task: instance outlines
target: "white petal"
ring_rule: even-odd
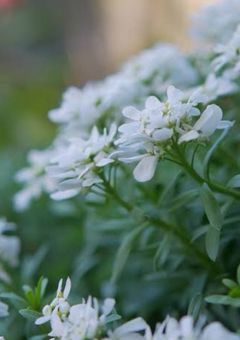
[[[111,163],[115,161],[114,160],[109,158],[104,158],[100,160],[96,163],[97,168],[98,167],[102,167]]]
[[[132,120],[139,120],[141,115],[140,114],[140,113],[136,108],[132,106],[129,106],[125,108],[124,107],[123,112],[122,110],[124,116]]]
[[[65,288],[64,287],[63,295],[64,299],[68,299],[67,298],[70,292],[71,288],[71,281],[69,277],[68,277],[66,281]]]
[[[80,191],[79,189],[73,190],[75,189],[71,190],[59,191],[51,194],[50,197],[54,200],[62,200],[74,197],[75,196],[80,193],[78,192]]]
[[[63,332],[63,324],[61,320],[57,314],[58,313],[54,313],[51,318],[51,325],[52,331],[47,335],[57,337],[61,337]]]
[[[190,131],[184,134],[179,138],[178,143],[181,144],[183,142],[187,142],[198,138],[199,137],[199,133],[197,131],[193,130]]]
[[[184,316],[180,321],[181,331],[183,335],[183,336],[187,338],[188,337],[190,338],[192,334],[194,329],[193,324],[193,320],[191,316]]]
[[[214,104],[212,104],[207,107],[193,127],[195,130],[200,131],[206,136],[210,136],[217,128],[217,127],[221,120],[223,115],[223,113],[220,107]]]
[[[137,133],[139,129],[139,123],[135,122],[130,123],[122,124],[118,129],[119,132],[126,134],[130,134]]]
[[[171,85],[171,86],[168,87],[167,92],[168,101],[173,105],[179,103],[179,102],[183,97],[183,92]]]
[[[50,321],[51,316],[50,315],[48,316],[43,316],[38,318],[35,322],[36,325],[41,325],[49,321]]]
[[[144,155],[128,156],[126,154],[125,158],[124,156],[122,156],[118,158],[120,162],[121,161],[125,163],[131,163],[139,161],[144,158]]]
[[[143,182],[151,180],[154,175],[158,161],[158,157],[156,156],[146,156],[141,160],[135,168],[133,173],[136,180],[140,182]]]
[[[141,318],[139,317],[137,318],[132,320],[126,323],[119,327],[114,331],[114,335],[116,335],[116,337],[120,337],[126,334],[133,332],[141,331],[147,329],[147,325],[145,321]]]
[[[58,283],[57,293],[57,297],[60,293],[61,294],[62,289],[63,279],[60,279]]]
[[[217,127],[217,129],[226,129],[232,127],[234,124],[234,122],[229,121],[225,120],[221,120]]]
[[[58,184],[58,190],[62,191],[75,189],[77,188],[81,188],[81,181],[78,179],[68,179],[63,181]]]
[[[173,130],[168,128],[161,128],[163,129],[159,129],[154,132],[152,136],[155,139],[153,140],[159,141],[163,141],[167,140],[171,138],[173,134]]]
[[[213,323],[207,326],[204,330],[200,338],[200,340],[238,340],[240,339],[239,335],[232,333],[227,330],[218,322],[213,322]]]
[[[104,300],[104,303],[102,307],[103,313],[105,315],[107,315],[111,313],[113,309],[115,304],[115,300],[111,298],[108,298]]]
[[[159,108],[162,104],[158,98],[154,96],[149,96],[151,97],[148,97],[145,104],[145,108],[148,109],[154,109]]]

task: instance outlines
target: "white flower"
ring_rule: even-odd
[[[200,88],[199,86],[199,91],[204,95],[205,95],[206,99],[203,103],[208,103],[214,100],[220,96],[223,96],[231,94],[237,91],[238,87],[232,80],[231,78],[225,70],[221,75],[217,76],[213,73],[210,73],[205,82]]]
[[[173,318],[167,317],[163,323],[157,325],[155,333],[153,335],[148,327],[146,334],[146,340],[211,340],[239,340],[240,338],[239,336],[226,330],[220,323],[215,322],[208,325],[204,328],[201,322],[197,323],[195,327],[193,320],[191,316],[183,316],[179,322]]]
[[[195,38],[198,38],[211,47],[213,44],[220,43],[225,44],[231,37],[239,23],[240,11],[240,4],[239,0],[221,0],[216,2],[216,4],[210,4],[206,6],[198,13],[193,17],[193,24],[192,31]]]
[[[145,336],[138,333],[140,332],[147,331],[148,326],[144,320],[140,317],[137,318],[132,320],[125,323],[117,328],[113,331],[109,331],[108,334],[108,338],[105,339],[118,340],[144,340]]]
[[[14,231],[16,228],[15,224],[7,222],[5,218],[0,218],[0,259],[5,262],[9,265],[13,267],[14,267],[18,264],[18,260],[20,249],[20,242],[18,237],[16,236],[5,235],[5,232],[10,231]]]
[[[200,340],[210,340],[208,339],[217,340],[239,340],[240,338],[240,336],[231,332],[230,332],[226,329],[218,322],[214,322],[206,326],[201,335]]]
[[[215,69],[215,71],[218,71],[227,65],[231,68],[234,69],[236,64],[240,61],[240,26],[239,24],[231,39],[227,44],[217,46],[216,51],[218,55],[213,61],[213,65]],[[235,77],[239,77],[239,73],[237,72],[236,71]]]
[[[28,208],[32,200],[38,198],[44,192],[52,192],[55,186],[55,182],[45,173],[45,169],[55,152],[55,150],[33,150],[29,152],[28,157],[29,167],[21,170],[17,172],[16,177],[16,181],[24,185],[23,189],[16,193],[13,200],[15,209],[18,211],[22,211]]]
[[[206,109],[201,115],[194,125],[191,130],[182,135],[179,139],[179,143],[186,142],[196,139],[200,137],[203,138],[207,138],[212,135],[215,131],[217,129],[224,129],[228,128],[232,126],[232,123],[228,121],[224,121],[222,120],[223,112],[217,105],[213,104],[209,105]]]
[[[118,149],[112,156],[117,158],[121,161],[127,163],[138,162],[133,173],[136,180],[140,182],[144,182],[150,180],[154,175],[159,159],[164,157],[167,150],[172,147],[173,142],[173,138],[180,142],[193,140],[204,136],[208,138],[217,128],[223,128],[223,122],[220,127],[220,123],[222,116],[221,109],[213,105],[208,107],[196,122],[196,117],[200,116],[200,111],[197,107],[199,103],[206,101],[206,96],[198,89],[189,96],[172,86],[167,89],[167,100],[163,103],[157,98],[152,96],[147,98],[144,109],[142,111],[132,107],[126,107],[123,111],[123,115],[130,120],[119,127],[120,137],[116,142]],[[219,120],[219,124],[215,128],[215,120]]]
[[[81,191],[91,187],[91,186],[102,182],[102,180],[98,175],[100,168],[101,168],[113,162],[113,160],[109,156],[112,151],[114,137],[117,130],[116,124],[112,124],[108,134],[106,128],[101,136],[96,127],[94,127],[89,138],[85,140],[81,138],[74,138],[70,140],[68,145],[60,151],[58,155],[52,160],[52,165],[48,167],[48,174],[57,181],[57,191],[51,195],[52,198],[58,200],[75,196]]]
[[[136,83],[135,87],[139,88],[139,83],[147,89],[146,95],[154,92],[159,94],[165,92],[167,87],[171,84],[185,88],[194,85],[197,80],[197,76],[196,72],[187,59],[174,45],[158,43],[149,49],[147,49],[135,56],[122,67],[122,72],[125,77],[129,78],[136,79]]]
[[[87,301],[83,300],[81,304],[78,304],[70,307],[69,311],[68,316],[63,318],[61,314],[55,309],[51,316],[51,331],[48,336],[54,337],[58,337],[63,340],[75,340],[94,339],[97,334],[99,335],[105,331],[105,325],[106,317],[111,313],[113,308],[115,304],[114,300],[109,298],[105,300],[103,306],[100,308],[97,300],[92,298],[93,297],[88,297]],[[103,312],[100,314],[100,310]]]
[[[87,84],[83,89],[79,89],[75,87],[69,87],[63,95],[63,99],[60,108],[49,111],[49,118],[53,121],[59,123],[67,123],[73,121],[80,120],[82,125],[82,129],[90,127],[95,123],[96,119],[100,116],[98,106],[101,100],[102,92],[102,87],[100,83],[96,82],[91,84]]]
[[[40,325],[47,322],[51,320],[52,315],[55,313],[59,314],[64,317],[68,314],[70,307],[69,302],[68,304],[67,299],[71,289],[71,282],[69,278],[67,278],[66,283],[64,289],[62,288],[63,284],[63,280],[61,278],[58,284],[58,286],[56,296],[50,304],[43,307],[42,312],[43,316],[39,317],[35,322],[36,325]]]

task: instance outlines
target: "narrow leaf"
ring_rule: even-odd
[[[172,202],[170,209],[170,211],[173,211],[194,201],[194,199],[198,196],[199,192],[197,189],[193,189],[186,192],[182,193],[175,198]]]
[[[220,240],[220,233],[223,222],[223,219],[220,208],[217,201],[212,192],[206,184],[204,184],[201,189],[200,195],[203,203],[206,215],[210,224],[206,234],[205,243],[207,253],[211,260],[215,261],[218,253]]]
[[[226,128],[212,146],[209,150],[206,155],[203,163],[203,167],[204,177],[209,179],[210,165],[210,161],[214,153],[220,144],[227,134],[229,130],[229,128]]]
[[[240,284],[240,264],[237,269],[237,279],[239,286]]]
[[[206,215],[211,226],[211,227],[220,231],[223,223],[223,218],[221,212],[221,210],[216,199],[214,195],[210,189],[206,184],[204,184],[201,189],[200,194],[204,207]]]
[[[193,319],[195,320],[199,319],[198,318],[201,310],[203,298],[201,294],[199,293],[192,298],[192,299],[189,305],[188,312],[189,315],[192,315]]]
[[[228,187],[236,188],[240,188],[240,174],[238,174],[231,178],[227,184]]]
[[[128,233],[124,238],[117,252],[113,268],[113,271],[111,280],[112,282],[116,282],[121,274],[123,270],[130,253],[134,242],[145,227],[145,225],[143,225]]]
[[[25,318],[29,320],[34,321],[41,316],[41,313],[39,313],[33,310],[26,308],[27,309],[23,309],[19,310],[19,313]]]
[[[205,244],[207,253],[209,257],[212,261],[214,261],[216,260],[219,248],[220,238],[220,231],[214,228],[212,228],[210,227],[207,232],[205,240]]]
[[[227,288],[231,289],[237,287],[237,283],[234,281],[230,279],[225,278],[225,279],[222,280],[222,282]]]
[[[240,298],[233,298],[229,296],[225,295],[213,295],[205,298],[205,301],[212,304],[216,304],[229,305],[235,307],[240,307]]]

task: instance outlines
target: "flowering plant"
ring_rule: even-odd
[[[173,45],[160,43],[131,59],[116,73],[100,81],[89,83],[82,88],[70,87],[64,94],[60,107],[49,111],[49,119],[58,126],[56,138],[47,149],[29,151],[27,167],[17,172],[16,181],[22,186],[13,199],[14,209],[24,215],[41,196],[48,196],[45,208],[59,221],[66,221],[68,227],[78,227],[70,240],[68,246],[61,239],[62,230],[57,230],[50,244],[53,251],[50,256],[57,256],[56,265],[62,268],[69,252],[76,248],[78,252],[63,274],[69,276],[63,288],[63,280],[59,281],[57,292],[53,299],[46,296],[47,279],[41,278],[33,289],[33,278],[42,262],[48,265],[46,248],[40,250],[27,262],[20,265],[28,284],[24,285],[22,294],[20,287],[9,286],[10,277],[1,267],[0,276],[4,283],[0,297],[16,308],[28,324],[24,334],[33,339],[98,340],[176,340],[235,340],[239,339],[240,276],[238,247],[240,240],[238,232],[240,191],[239,149],[240,79],[240,2],[236,0],[223,0],[205,9],[195,18],[192,33],[199,48],[186,55]],[[0,258],[11,267],[17,264],[19,241],[17,237],[2,235],[10,227],[3,219],[4,228],[0,228]],[[8,305],[0,301],[0,316],[8,315]],[[79,302],[79,284],[82,288],[81,294],[90,297]],[[237,282],[226,277],[232,277],[237,267]],[[122,322],[118,310],[130,321]],[[91,290],[95,291],[102,299],[93,298]],[[45,269],[44,276],[51,276],[52,272]],[[229,291],[225,292],[221,284],[221,279]],[[72,283],[75,295],[69,296]]]

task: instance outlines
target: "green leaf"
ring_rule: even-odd
[[[240,286],[240,264],[237,268],[237,281]]]
[[[44,340],[48,338],[48,335],[46,334],[44,335],[36,335],[29,338],[28,340]]]
[[[172,207],[168,210],[173,211],[192,202],[199,194],[199,193],[198,189],[193,189],[186,192],[182,193],[175,198],[172,202],[171,206]]]
[[[240,174],[238,174],[231,178],[227,184],[228,187],[236,188],[240,188]]]
[[[219,205],[214,195],[210,189],[207,185],[208,184],[204,184],[202,185],[200,193],[201,199],[203,203],[206,215],[210,224],[213,228],[219,230],[220,232],[223,223],[223,219]]]
[[[204,177],[209,179],[210,165],[210,161],[214,153],[219,145],[225,137],[227,134],[229,130],[229,128],[225,128],[219,137],[212,146],[207,153],[204,160],[203,165],[203,169]]]
[[[112,314],[108,316],[106,316],[105,323],[108,324],[106,323],[111,323],[121,319],[121,316],[117,314]]]
[[[0,298],[6,299],[10,301],[17,309],[22,308],[27,305],[27,301],[20,296],[14,293],[10,292],[0,293]]]
[[[240,298],[233,298],[229,296],[225,295],[213,295],[205,298],[205,301],[212,304],[216,304],[229,305],[235,307],[240,307]]]
[[[219,249],[220,239],[220,231],[216,229],[210,227],[207,232],[206,234],[205,241],[205,245],[207,253],[209,257],[212,261],[214,261],[216,260]]]
[[[30,309],[31,308],[25,308],[27,309],[23,309],[19,310],[20,315],[21,315],[25,318],[29,320],[34,321],[42,315],[41,313],[35,311]]]
[[[167,233],[160,242],[154,257],[153,262],[153,266],[155,271],[159,270],[158,269],[158,266],[159,264],[163,265],[165,262],[167,258],[170,251],[169,242],[169,236]]]
[[[192,315],[193,319],[196,320],[197,320],[200,314],[201,309],[203,300],[202,294],[198,293],[192,299],[189,305],[188,311],[188,315]]]
[[[124,238],[117,252],[113,268],[113,271],[111,280],[112,282],[116,282],[121,274],[123,270],[132,248],[134,242],[145,227],[145,225],[139,226],[141,227],[136,228],[127,234]]]
[[[222,282],[227,288],[231,289],[237,287],[237,283],[234,281],[230,279],[225,278],[225,279],[222,280]]]
[[[210,224],[206,234],[205,243],[207,253],[211,260],[215,261],[218,253],[220,240],[220,233],[223,223],[223,219],[220,208],[217,201],[212,192],[206,184],[204,184],[201,189],[200,193],[201,199],[203,203],[206,215]]]
[[[23,282],[31,282],[35,273],[37,272],[39,267],[46,256],[48,249],[48,248],[45,244],[38,249],[38,250],[33,256],[29,256],[24,258],[22,268],[22,272]]]

